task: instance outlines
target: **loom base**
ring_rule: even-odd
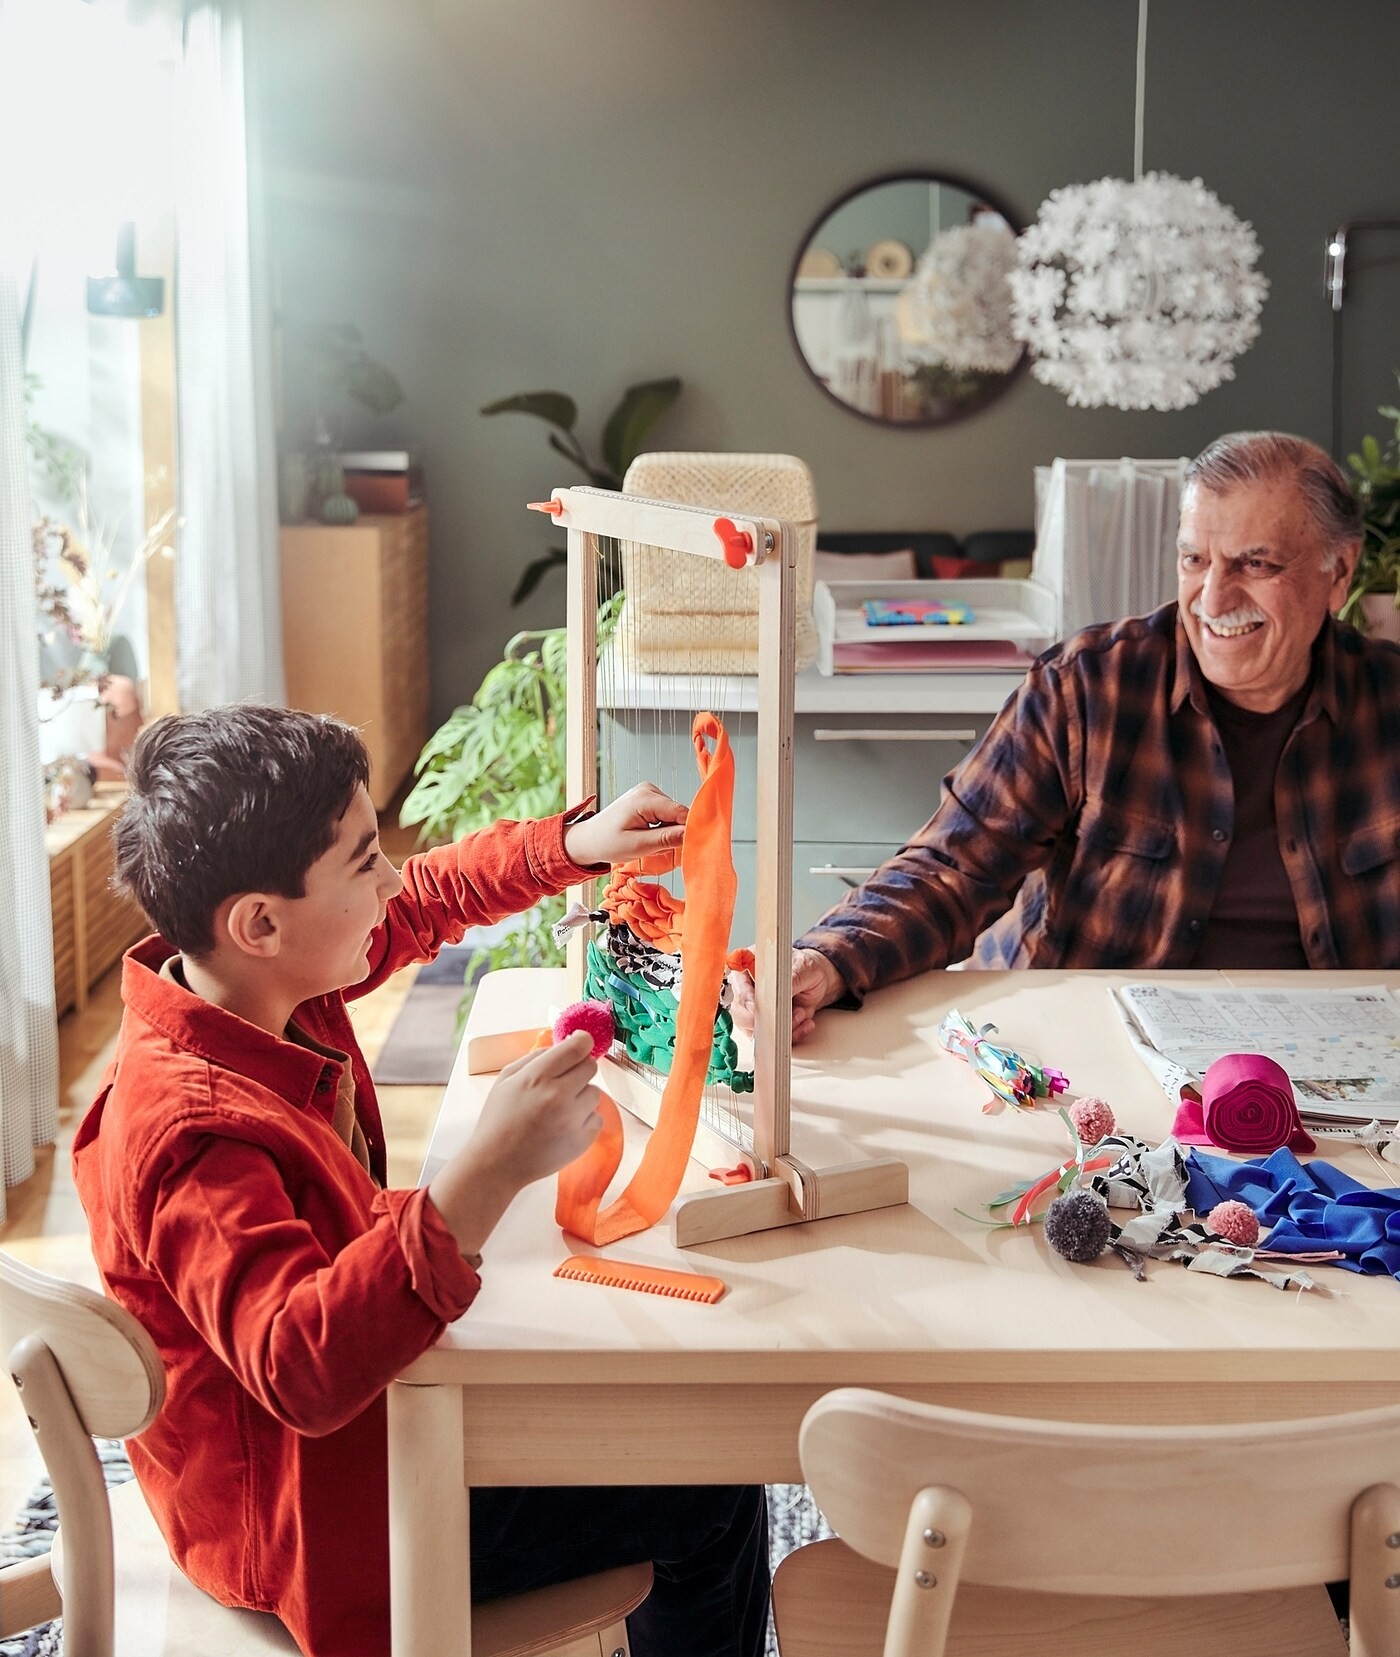
[[[774,1228],[903,1204],[908,1201],[908,1169],[897,1159],[877,1159],[815,1170],[787,1157],[782,1174],[745,1184],[680,1196],[672,1210],[672,1238],[677,1247],[688,1247]]]

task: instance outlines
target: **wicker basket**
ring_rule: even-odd
[[[722,562],[681,555],[626,541],[621,547],[626,600],[618,637],[630,667],[648,673],[754,674],[758,665],[758,582],[756,569],[732,571]],[[788,455],[658,452],[639,455],[630,465],[623,483],[624,492],[664,501],[791,521],[798,528],[796,662],[799,669],[813,661],[817,644],[812,612],[817,501],[810,471],[800,459]]]

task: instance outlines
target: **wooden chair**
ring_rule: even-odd
[[[276,1617],[223,1606],[192,1585],[171,1561],[164,1542],[134,1480],[107,1495],[92,1437],[133,1437],[151,1424],[164,1401],[164,1373],[156,1348],[139,1323],[117,1304],[86,1288],[54,1279],[0,1252],[0,1346],[24,1404],[55,1492],[61,1531],[52,1554],[0,1570],[0,1639],[62,1614],[67,1657],[205,1657],[251,1657],[296,1653],[294,1642]],[[650,1592],[652,1568],[644,1563],[481,1605],[472,1611],[473,1657],[612,1657],[627,1650],[624,1619]]]
[[[1156,1427],[1058,1422],[966,1412],[854,1388],[824,1395],[806,1414],[800,1437],[801,1464],[815,1499],[842,1539],[809,1544],[785,1558],[774,1578],[774,1609],[782,1657],[1097,1657],[1101,1653],[1172,1657],[1197,1648],[1242,1657],[1346,1657],[1347,1649],[1323,1583],[1351,1579],[1351,1657],[1395,1657],[1400,1651],[1400,1406],[1326,1418],[1225,1426]]]

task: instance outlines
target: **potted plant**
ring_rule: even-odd
[[[1400,408],[1382,405],[1377,412],[1394,423],[1394,432],[1384,446],[1371,434],[1363,438],[1360,451],[1348,457],[1355,492],[1364,516],[1362,545],[1352,583],[1338,616],[1371,633],[1400,640]]]
[[[560,627],[542,632],[519,632],[509,641],[502,660],[488,672],[471,703],[458,708],[429,740],[415,766],[416,781],[400,812],[401,826],[420,826],[423,841],[451,841],[504,817],[543,817],[566,809],[565,711],[567,631]],[[550,928],[564,914],[564,899],[560,896],[542,901],[499,941],[476,951],[467,962],[466,983],[472,985],[480,967],[560,965],[565,957]],[[621,604],[620,595],[600,607],[597,645],[601,651],[613,634]],[[459,1012],[463,1019],[470,1004],[470,989]]]
[[[287,412],[279,474],[279,515],[283,523],[301,522],[309,511],[321,513],[327,500],[333,500],[354,519],[353,503],[346,509],[343,472],[337,455],[345,411],[352,401],[377,416],[391,412],[405,400],[403,390],[394,373],[367,353],[358,329],[349,324],[306,325],[288,331],[285,348]],[[338,512],[331,513],[332,521],[346,521]]]
[[[602,440],[602,464],[590,460],[575,431],[579,411],[572,397],[553,391],[529,392],[500,399],[479,410],[485,416],[518,411],[539,418],[552,427],[548,439],[550,447],[582,472],[592,486],[620,491],[625,472],[641,449],[645,436],[678,398],[682,382],[675,377],[630,386],[605,424]],[[565,548],[555,547],[526,566],[511,597],[511,605],[518,605],[532,592],[544,575],[566,561]]]

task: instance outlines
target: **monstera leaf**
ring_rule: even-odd
[[[642,446],[645,436],[679,397],[681,386],[679,378],[671,378],[630,386],[605,426],[602,441],[604,462],[620,481]]]
[[[629,464],[641,450],[647,435],[678,398],[682,382],[673,377],[630,385],[605,424],[602,438],[603,464],[591,460],[575,432],[578,414],[576,401],[565,394],[550,390],[527,392],[503,398],[482,407],[480,414],[524,413],[543,421],[552,428],[548,434],[548,446],[578,469],[595,487],[618,490]],[[567,562],[564,548],[553,547],[526,565],[511,596],[512,606],[522,603],[549,573]]]

